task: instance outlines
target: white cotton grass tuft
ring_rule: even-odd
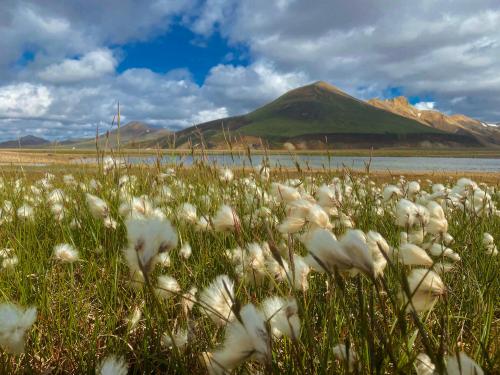
[[[227,168],[222,168],[219,172],[219,176],[220,180],[227,183],[232,181],[234,179],[234,175],[231,169]]]
[[[269,322],[273,335],[278,338],[282,337],[283,335],[288,337],[293,340],[299,340],[301,324],[298,314],[298,309],[296,301],[294,298],[287,299],[279,297],[269,297],[264,300],[262,304],[262,309],[267,321]]]
[[[214,217],[212,221],[215,231],[220,232],[231,231],[238,230],[240,226],[240,220],[238,216],[234,210],[230,206],[226,205],[222,205],[217,212]]]
[[[55,259],[64,263],[72,263],[79,260],[79,252],[72,245],[65,243],[61,244],[59,244],[54,247],[54,253],[53,251],[54,257]]]
[[[449,356],[445,358],[446,366],[446,370],[448,375],[484,375],[484,372],[480,366],[463,352],[461,352],[457,355]]]
[[[199,303],[203,312],[210,317],[213,322],[220,326],[226,325],[228,321],[234,320],[234,314],[232,310],[232,306],[234,301],[234,282],[226,275],[219,275],[199,294]]]
[[[490,233],[485,232],[483,235],[482,243],[484,248],[486,249],[486,254],[496,256],[498,255],[498,250],[495,244],[495,241],[493,237]]]
[[[178,212],[178,217],[185,222],[194,224],[198,221],[197,210],[195,206],[190,203],[184,203],[179,207]]]
[[[136,328],[138,324],[142,317],[142,312],[141,307],[143,306],[135,306],[131,313],[125,320],[128,326],[128,331],[131,332]]]
[[[125,248],[124,254],[131,272],[144,271],[148,273],[152,270],[153,266],[158,260],[157,256],[176,247],[178,239],[177,234],[169,221],[155,218],[149,218],[147,219],[127,219],[125,224],[127,229],[128,247]]]
[[[33,207],[27,204],[23,204],[22,206],[18,208],[17,212],[17,216],[19,219],[26,220],[30,220],[34,219],[35,216]]]
[[[23,308],[11,303],[2,303],[0,306],[0,346],[7,352],[18,355],[24,352],[25,344],[25,336],[27,331],[34,324],[37,314],[37,307]]]
[[[179,251],[179,254],[185,259],[189,259],[192,254],[192,249],[189,243],[185,242],[181,247]]]
[[[119,357],[115,355],[109,355],[100,363],[97,369],[96,373],[100,375],[126,375],[128,372],[128,367],[123,357]]]
[[[157,280],[157,285],[155,289],[157,296],[165,300],[169,299],[179,293],[180,293],[181,289],[176,279],[168,275],[160,275]]]
[[[428,255],[426,251],[418,246],[410,243],[407,243],[402,245],[398,248],[394,250],[393,255],[394,258],[401,263],[408,266],[413,266],[417,265],[426,266],[432,266],[433,262],[432,258]]]
[[[188,343],[189,333],[187,329],[178,329],[172,333],[172,337],[167,333],[163,333],[161,341],[163,346],[167,347],[168,349],[172,349],[174,346],[181,351],[185,349]]]
[[[391,251],[390,247],[387,242],[380,233],[373,231],[369,231],[366,236],[366,241],[367,245],[370,250],[373,262],[374,274],[375,277],[382,275],[387,264],[387,258]]]
[[[407,277],[408,286],[411,298],[411,303],[408,303],[407,295],[403,294],[403,301],[405,301],[407,313],[413,309],[417,312],[423,312],[431,309],[440,297],[445,294],[446,290],[444,283],[438,274],[434,271],[422,268],[413,269]]]
[[[290,217],[286,217],[282,223],[278,226],[278,230],[282,233],[286,234],[290,234],[298,232],[303,228],[306,223],[306,219],[302,217],[298,217],[292,216]]]
[[[209,373],[212,374],[224,374],[231,371],[246,360],[254,359],[262,363],[269,363],[271,358],[270,337],[266,327],[266,320],[264,314],[252,304],[246,304],[240,311],[239,318],[229,323],[227,327],[223,346],[217,351],[210,353],[203,353],[202,358]]]
[[[93,217],[97,219],[100,218],[104,218],[108,216],[109,214],[109,210],[108,206],[106,202],[100,198],[94,195],[87,193],[86,196],[86,200],[91,213]]]
[[[435,373],[435,366],[428,355],[424,353],[419,353],[414,363],[417,375],[434,375]]]
[[[345,270],[352,267],[352,263],[350,258],[344,251],[341,245],[332,232],[324,229],[315,229],[307,239],[305,245],[310,254],[305,258],[310,267],[319,272],[325,272],[333,273],[336,266],[340,270]]]
[[[345,344],[338,344],[332,348],[333,353],[336,358],[343,363],[347,365],[349,373],[350,372],[354,371],[358,358],[356,351],[351,347],[348,348]]]
[[[391,200],[400,198],[403,194],[400,188],[394,185],[387,185],[384,189],[382,194],[384,203],[385,202],[387,202]]]

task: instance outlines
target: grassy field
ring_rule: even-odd
[[[409,373],[426,374],[424,363],[441,373],[456,374],[457,363],[466,370],[478,365],[487,373],[500,373],[500,297],[499,256],[494,254],[500,236],[499,185],[442,176],[419,176],[420,183],[396,176],[343,172],[306,173],[258,168],[249,172],[222,170],[199,163],[187,169],[164,166],[130,167],[108,158],[98,165],[3,168],[0,184],[0,247],[3,260],[0,281],[0,373],[119,373],[185,373],[245,373]],[[108,372],[113,354],[123,371]],[[36,306],[36,320],[29,309]],[[30,151],[36,157],[41,151]]]

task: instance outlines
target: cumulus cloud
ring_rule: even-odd
[[[0,118],[31,118],[44,116],[47,112],[53,100],[53,98],[47,87],[39,85],[35,85],[27,83],[19,83],[0,87]]]
[[[42,80],[57,83],[69,83],[95,79],[107,74],[114,73],[117,63],[117,61],[110,50],[106,49],[99,49],[88,53],[77,59],[66,59],[60,63],[52,64],[43,69],[38,75]]]
[[[260,60],[248,66],[218,65],[211,69],[205,81],[203,88],[203,95],[219,106],[229,106],[231,114],[240,114],[252,110],[266,102],[272,100],[290,90],[308,82],[310,78],[304,73],[299,71],[283,72],[279,71],[272,63]]]

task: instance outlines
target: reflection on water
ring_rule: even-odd
[[[343,156],[335,156],[329,157],[325,155],[268,155],[251,155],[251,162],[247,156],[223,154],[206,155],[207,162],[221,166],[241,166],[250,167],[262,164],[267,157],[271,167],[295,168],[298,163],[302,169],[334,169],[346,167],[353,169],[365,169],[365,164],[369,162],[369,157]],[[500,159],[486,158],[421,157],[372,157],[370,170],[409,171],[449,171],[492,172],[500,172]],[[193,161],[201,160],[201,156],[182,155],[175,156],[165,156],[161,162],[165,164],[175,164],[192,165]],[[152,164],[156,162],[156,157],[127,157],[127,161],[132,164]],[[86,159],[82,162],[90,163],[95,162],[95,159]]]

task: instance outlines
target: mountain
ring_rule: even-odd
[[[37,147],[47,145],[51,142],[42,138],[31,135],[27,135],[20,138],[16,140],[7,141],[0,143],[0,148],[21,148]]]
[[[250,145],[258,148],[261,140],[271,148],[282,147],[284,142],[290,142],[299,148],[323,148],[327,145],[339,148],[363,148],[387,146],[474,146],[479,145],[478,141],[469,134],[451,133],[445,130],[429,126],[417,120],[371,104],[353,97],[327,83],[321,81],[289,91],[272,102],[244,115],[215,120],[176,132],[176,144],[180,147],[187,147],[191,144],[198,144],[202,138],[208,148],[227,148],[226,139],[230,140],[233,146],[241,146]],[[159,138],[156,142],[165,148],[167,140]]]
[[[462,114],[447,115],[435,110],[420,110],[410,104],[406,97],[398,97],[391,99],[381,100],[376,98],[368,101],[369,104],[405,117],[412,119],[432,128],[439,129],[452,134],[468,134],[474,137],[482,144],[490,146],[493,145],[500,145],[500,127],[473,119]]]
[[[119,142],[121,147],[128,148],[134,148],[146,143],[154,143],[155,139],[169,136],[171,132],[165,129],[156,127],[137,121],[132,121],[123,126],[121,126],[118,132],[117,127],[113,130],[100,134],[97,141],[100,148],[110,147],[112,148],[116,148]],[[95,138],[70,140],[59,142],[58,145],[66,147],[70,147],[78,149],[96,148],[96,138]]]

